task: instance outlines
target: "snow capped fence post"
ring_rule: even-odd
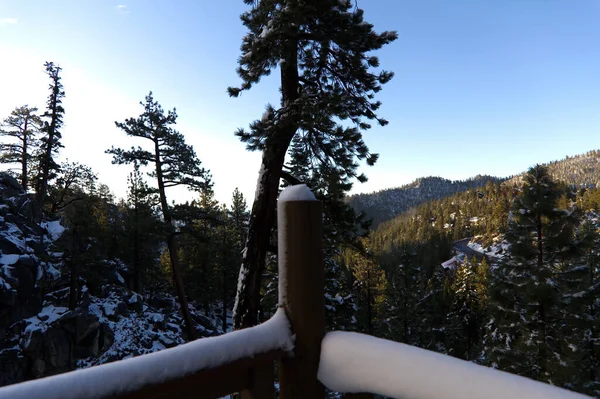
[[[305,185],[296,185],[285,189],[280,195],[277,208],[278,218],[279,301],[279,305],[284,308],[289,319],[295,339],[294,357],[284,359],[279,362],[280,399],[324,399],[324,388],[317,378],[320,356],[321,342],[325,333],[324,271],[323,252],[322,205]]]

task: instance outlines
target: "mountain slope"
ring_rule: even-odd
[[[483,175],[479,175],[464,181],[453,181],[439,177],[430,177],[420,178],[409,184],[400,187],[387,189],[371,193],[354,195],[349,197],[348,202],[355,210],[365,212],[367,216],[373,219],[373,229],[381,223],[391,219],[411,208],[432,200],[445,198],[460,192],[479,187],[483,187],[489,182],[495,183],[504,182],[508,185],[519,184],[525,171],[519,175],[506,179]],[[586,153],[567,157],[563,159],[547,163],[552,178],[567,184],[582,187],[600,187],[600,150],[591,150]]]
[[[582,187],[582,186],[591,188],[600,186],[600,150],[593,150],[586,153],[573,156],[568,156],[563,159],[542,164],[548,166],[551,177],[556,180],[572,186]],[[507,184],[518,184],[523,176],[526,172],[524,172],[519,175],[507,180]]]
[[[413,207],[417,206],[431,200],[444,198],[463,191],[485,186],[488,182],[497,183],[505,180],[498,177],[478,175],[465,181],[453,181],[439,177],[430,177],[420,178],[409,184],[400,187],[388,189],[368,194],[359,194],[349,197],[349,203],[356,211],[363,212],[369,217],[373,219],[373,228],[377,227],[380,223],[391,219]]]

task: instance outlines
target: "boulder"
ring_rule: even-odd
[[[137,293],[133,292],[130,298],[128,299],[127,304],[128,308],[133,311],[140,312],[143,310],[143,299],[141,295]]]
[[[160,335],[159,338],[159,342],[164,346],[167,348],[171,348],[172,347],[177,346],[177,342],[170,338],[164,335]]]
[[[0,283],[0,307],[3,306],[7,306],[11,307],[15,305],[17,301],[17,292],[9,286],[8,285],[4,285]]]
[[[98,341],[99,343],[100,353],[104,353],[113,345],[114,341],[114,333],[110,327],[106,324],[101,324],[100,329],[99,328],[100,333]]]
[[[26,245],[33,250],[35,255],[39,257],[45,255],[46,253],[45,245],[41,242],[39,238],[27,238],[25,241]]]
[[[173,300],[170,298],[168,298],[157,296],[150,298],[150,305],[155,308],[160,309],[171,310],[174,306]]]
[[[46,364],[44,360],[38,358],[34,360],[33,361],[31,367],[30,373],[33,378],[39,378],[44,376],[46,368]]]
[[[57,307],[68,307],[70,289],[68,287],[48,293],[44,297],[44,301],[48,302]]]
[[[12,199],[12,201],[14,212],[23,218],[23,223],[26,223],[28,228],[31,229],[34,234],[41,235],[45,230],[38,225],[42,219],[42,210],[35,198],[34,194],[22,194]]]
[[[5,349],[0,352],[0,386],[5,386],[21,382],[26,379],[28,366],[28,359],[22,356],[20,351],[17,347],[13,349]]]
[[[69,369],[72,358],[72,344],[69,336],[67,332],[59,328],[50,328],[44,336],[44,341],[45,357],[47,360],[48,364],[54,368],[61,370]]]
[[[13,276],[16,276],[18,282],[16,287],[13,284],[13,288],[16,288],[18,297],[20,301],[24,302],[28,300],[36,294],[35,289],[35,285],[36,281],[35,277],[30,268],[18,263],[14,265]]]
[[[20,247],[12,241],[2,236],[0,236],[0,252],[2,252],[2,254],[22,254],[22,251]]]
[[[181,328],[177,325],[172,323],[167,323],[165,327],[166,327],[166,329],[170,331],[175,333],[179,333],[181,332]]]
[[[129,315],[129,313],[128,308],[126,303],[122,301],[121,301],[117,303],[116,312],[118,315],[123,316],[125,317]]]
[[[192,313],[192,319],[197,323],[203,327],[210,330],[214,329],[214,326],[212,322],[206,317],[200,314]]]
[[[99,356],[100,352],[100,328],[97,328],[83,340],[76,345],[74,349],[74,357],[78,359],[84,359],[92,356],[95,357]]]
[[[23,350],[26,354],[33,354],[38,352],[42,350],[44,339],[43,335],[40,329],[33,329],[33,330],[25,332],[25,335],[22,341],[21,346]]]
[[[75,342],[79,343],[86,339],[90,335],[100,328],[100,324],[95,316],[89,315],[82,315],[76,318],[77,330],[77,334],[75,338]]]
[[[5,172],[0,172],[0,196],[4,199],[14,197],[22,193],[23,189],[22,187],[16,178]]]
[[[42,304],[41,292],[39,287],[34,287],[31,296],[25,301],[21,305],[21,309],[22,307],[21,313],[23,318],[28,318],[36,315],[40,313],[43,307]]]

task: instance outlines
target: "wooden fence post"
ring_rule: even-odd
[[[317,378],[320,356],[321,342],[325,334],[324,265],[323,256],[322,207],[321,202],[316,200],[310,190],[304,185],[289,187],[283,191],[278,202],[278,250],[279,272],[279,305],[284,307],[295,337],[295,346],[294,357],[286,358],[280,361],[279,376],[281,399],[324,399],[324,388]]]

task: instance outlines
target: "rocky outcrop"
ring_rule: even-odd
[[[92,366],[152,352],[175,346],[184,342],[177,302],[172,296],[163,293],[143,296],[128,289],[124,276],[129,272],[125,264],[117,259],[97,261],[94,265],[95,278],[88,281],[80,277],[76,309],[69,309],[69,272],[63,259],[64,248],[72,248],[68,234],[62,234],[64,229],[57,220],[41,222],[42,213],[34,198],[22,190],[16,180],[8,175],[0,172],[0,386],[52,375],[79,368]],[[203,316],[191,306],[199,337],[217,335],[216,319]]]
[[[49,250],[54,238],[41,224],[42,212],[32,195],[25,193],[15,178],[5,173],[0,173],[0,386],[75,369],[77,359],[99,355],[112,345],[112,332],[108,326],[100,323],[97,317],[88,313],[89,295],[83,290],[80,296],[79,307],[73,311],[67,310],[69,288],[54,290],[53,286],[64,284],[64,280],[53,283],[55,271],[53,261],[57,261]],[[42,291],[52,291],[45,295]]]

